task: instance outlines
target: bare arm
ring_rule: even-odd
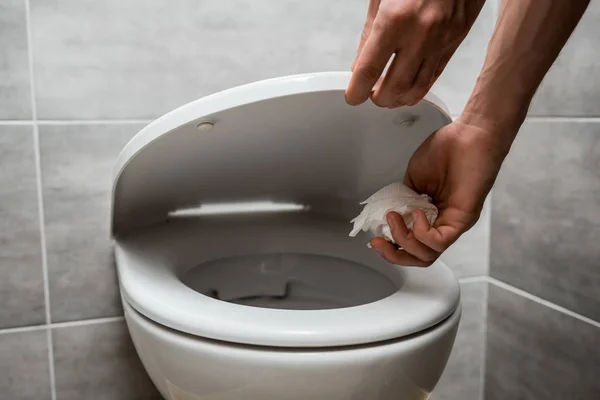
[[[463,121],[495,131],[499,130],[504,145],[509,147],[525,117],[532,98],[545,75],[581,18],[590,0],[503,0],[500,14],[493,37],[490,42],[485,62],[474,90],[463,113]]]
[[[491,189],[505,157],[524,119],[534,93],[585,11],[590,0],[504,0],[499,20],[489,47],[485,63],[473,93],[462,115],[453,123],[439,130],[423,143],[410,160],[404,182],[416,192],[429,194],[441,213],[431,228],[422,211],[416,210],[413,231],[408,231],[401,216],[393,212],[388,217],[394,240],[402,249],[396,248],[381,238],[372,239],[371,246],[390,263],[403,265],[428,266],[478,220],[484,200]]]

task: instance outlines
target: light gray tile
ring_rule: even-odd
[[[600,24],[600,2],[591,1],[583,18],[555,63],[548,73],[536,94],[530,109],[530,115],[555,116],[600,116],[600,53],[598,49],[598,24]]]
[[[526,400],[555,399],[584,400],[600,398],[600,329],[581,321],[497,287],[491,284],[489,298],[485,400],[500,400],[513,399]]]
[[[488,43],[491,38],[495,24],[496,12],[495,8],[500,0],[487,0],[479,16],[468,35],[454,55],[441,76],[432,89],[446,104],[454,116],[461,113],[474,87],[484,61]]]
[[[600,287],[600,135],[600,124],[592,122],[527,122],[521,131],[501,171],[493,193],[492,212],[491,276],[586,316],[600,321],[600,297],[597,292]]]
[[[138,357],[130,338],[124,321],[112,322],[64,328],[57,328],[53,329],[56,386],[57,400],[78,400],[83,399],[106,400],[163,400],[147,375]]]
[[[109,238],[110,208],[110,196],[112,184],[112,175],[117,155],[125,144],[142,127],[137,125],[40,125],[40,139],[42,166],[42,179],[45,213],[46,238],[48,258],[52,322],[111,316],[122,314]]]
[[[38,107],[40,117],[65,119],[134,118],[156,117],[179,105],[217,91],[251,81],[288,74],[326,70],[349,70],[367,10],[367,2],[363,0],[300,1],[236,0],[224,2],[207,0],[153,1],[32,0],[33,39]]]
[[[29,70],[25,5],[25,0],[3,0],[0,5],[0,119],[30,119],[32,115],[29,79]]]
[[[40,324],[45,322],[44,292],[38,206],[38,200],[34,153],[33,131],[31,126],[0,126],[0,303],[0,328]]]
[[[487,290],[487,282],[461,284],[461,300],[463,312],[455,344],[450,359],[442,377],[432,395],[432,400],[475,400],[480,398],[484,364],[485,330],[485,294]]]
[[[226,88],[261,79],[297,73],[330,70],[349,70],[364,21],[368,1],[362,0],[300,1],[236,0],[227,2],[186,0],[182,1],[130,1],[32,0],[32,19],[38,111],[40,117],[53,119],[152,118],[191,100]],[[493,0],[489,0],[472,30],[434,89],[449,105],[454,114],[462,110],[476,80],[493,27]]]
[[[8,400],[43,400],[51,398],[51,393],[49,373],[49,364],[47,343],[45,330],[38,331],[7,333],[0,333],[0,398]]]
[[[489,234],[491,213],[489,196],[484,205],[479,221],[455,243],[442,254],[441,260],[451,267],[457,277],[461,277],[487,275],[489,270]]]

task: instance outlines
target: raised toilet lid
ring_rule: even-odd
[[[350,78],[350,72],[329,72],[285,77],[253,83],[211,95],[178,108],[148,125],[128,143],[118,158],[112,201],[112,231],[123,297],[139,312],[158,323],[193,335],[240,343],[271,346],[308,347],[355,345],[403,337],[431,327],[451,315],[459,305],[459,286],[451,271],[441,261],[426,269],[406,268],[387,265],[365,246],[365,237],[347,238],[352,225],[348,221],[360,211],[358,203],[385,185],[402,180],[410,155],[428,136],[451,120],[442,102],[431,93],[416,106],[392,110],[379,108],[369,102],[357,107],[348,106],[343,97]],[[200,294],[181,283],[181,273],[200,262],[230,255],[279,251],[320,254],[342,258],[378,269],[399,283],[400,290],[384,299],[359,306],[339,309],[294,311],[242,306],[221,301]],[[173,215],[197,207],[213,207],[225,203],[245,203],[258,201],[311,207],[312,216],[329,214],[323,220],[266,228],[271,232],[288,229],[266,245],[256,237],[246,236],[245,248],[234,249],[214,231],[205,230],[201,218],[168,223]]]

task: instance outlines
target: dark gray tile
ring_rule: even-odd
[[[461,283],[461,300],[463,312],[455,344],[450,359],[442,377],[432,395],[432,400],[475,400],[480,398],[484,364],[485,330],[485,294],[487,290],[487,283],[481,282]]]
[[[0,398],[8,400],[40,400],[51,399],[51,389],[50,384],[48,350],[45,330],[8,333],[0,333]]]
[[[40,138],[47,252],[48,258],[51,313],[53,322],[112,316],[122,314],[109,239],[110,207],[110,196],[112,184],[112,175],[117,155],[125,144],[142,127],[137,125],[45,125],[40,127]]]
[[[25,0],[3,0],[0,5],[0,119],[31,119],[32,115],[29,76],[29,69],[25,5]]]
[[[363,25],[368,2],[364,0],[303,1],[235,0],[225,2],[188,0],[130,1],[32,0],[32,23],[38,114],[43,119],[153,118],[179,105],[220,90],[260,79],[297,73],[331,70],[349,70]],[[436,87],[455,113],[461,110],[471,90],[483,61],[486,45],[493,28],[493,7],[489,4]]]
[[[598,25],[600,21],[600,2],[591,1],[581,21],[557,60],[545,78],[535,97],[530,110],[530,115],[573,116],[600,116],[600,92],[598,88],[600,84],[600,53],[598,49]]]
[[[600,245],[600,133],[600,123],[590,122],[527,122],[521,131],[501,171],[493,193],[492,210],[491,276],[593,319],[600,321]]]
[[[491,284],[489,289],[487,351],[485,394],[485,400],[504,400],[508,399],[531,400],[587,400],[600,399],[600,329],[596,327],[497,287]]]
[[[58,400],[78,400],[83,399],[106,400],[163,400],[148,377],[138,357],[123,321],[118,321],[65,328],[53,328],[53,342],[55,363],[56,391]]]
[[[480,276],[488,274],[489,268],[489,232],[491,213],[489,198],[484,205],[479,221],[455,243],[442,254],[441,260],[449,266],[457,277]]]
[[[45,323],[44,292],[38,205],[37,183],[34,154],[33,131],[31,126],[0,126],[0,297],[0,328],[40,324]]]

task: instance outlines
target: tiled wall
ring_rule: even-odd
[[[487,400],[522,399],[600,399],[600,263],[600,117],[600,54],[598,43],[600,36],[600,2],[592,1],[586,14],[539,90],[530,112],[530,118],[523,127],[503,167],[493,193],[492,204],[490,287],[489,295],[486,380],[485,391]]]
[[[109,200],[113,162],[122,145],[150,120],[179,105],[218,90],[254,80],[300,72],[349,69],[366,12],[367,0],[258,0],[233,0],[226,2],[210,0],[152,0],[4,0],[0,2],[0,275],[0,394],[1,400],[56,399],[146,400],[159,398],[141,367],[127,333],[123,319],[108,240]],[[483,391],[485,298],[487,294],[489,203],[479,224],[443,256],[462,280],[464,316],[450,364],[435,394],[435,399],[479,399]],[[481,66],[494,21],[493,0],[489,0],[481,16],[434,90],[448,103],[454,115],[460,113]]]

